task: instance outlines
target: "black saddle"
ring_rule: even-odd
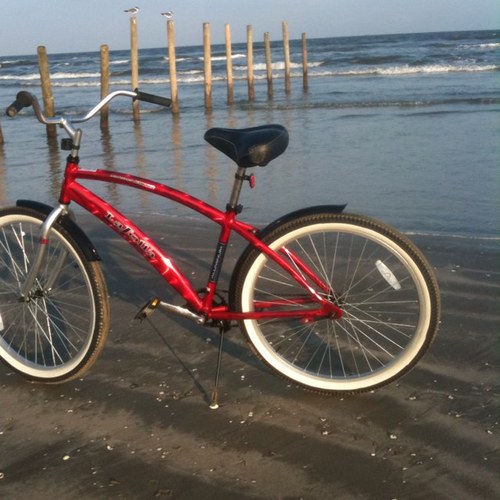
[[[242,129],[236,129],[214,128],[210,129],[205,133],[204,138],[210,144],[233,160],[240,167],[244,168],[258,166],[264,166],[284,152],[288,146],[289,138],[286,128],[280,125],[274,124]]]

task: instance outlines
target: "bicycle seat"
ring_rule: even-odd
[[[280,125],[274,124],[242,129],[211,128],[205,133],[204,138],[207,142],[236,162],[239,167],[245,168],[257,166],[264,166],[284,152],[288,146],[289,138],[286,128]]]

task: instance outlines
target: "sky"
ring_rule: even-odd
[[[123,10],[135,6],[139,6],[138,23],[139,49],[166,46],[166,24],[160,13],[169,10],[174,12],[176,46],[202,44],[202,26],[204,22],[210,22],[212,43],[224,42],[224,25],[230,23],[233,42],[245,42],[247,25],[253,25],[254,40],[262,40],[264,32],[269,32],[272,40],[281,39],[282,21],[287,21],[291,38],[299,38],[304,31],[308,38],[376,34],[493,29],[500,28],[500,0],[261,0],[2,0],[0,15],[0,56],[35,54],[37,46],[44,45],[49,53],[97,51],[101,44],[108,44],[111,50],[130,48],[128,16]]]

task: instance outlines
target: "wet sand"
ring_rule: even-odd
[[[29,384],[0,365],[0,497],[4,499],[38,498],[79,499],[138,498],[212,499],[257,498],[280,499],[440,499],[500,498],[499,350],[500,242],[437,236],[413,236],[436,270],[442,293],[443,310],[441,331],[429,351],[410,375],[373,393],[342,398],[327,398],[292,387],[271,373],[250,354],[238,329],[231,330],[225,343],[220,389],[221,407],[215,411],[208,408],[217,352],[217,332],[158,312],[142,324],[131,321],[140,306],[156,293],[167,301],[174,296],[138,256],[107,229],[92,226],[90,233],[103,259],[111,301],[111,333],[102,356],[85,378],[55,387]],[[189,239],[181,221],[165,220],[154,225],[153,236],[170,238],[181,248],[177,254],[182,269],[202,287],[210,259],[213,235],[201,227]],[[229,253],[228,265],[222,277],[227,280],[240,244],[236,243]]]

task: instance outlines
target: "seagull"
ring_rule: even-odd
[[[167,19],[171,19],[173,16],[173,12],[171,11],[167,11],[160,14],[165,17]]]
[[[131,8],[124,11],[125,12],[130,14],[133,15],[137,14],[139,11],[139,7],[136,6],[136,7]]]

